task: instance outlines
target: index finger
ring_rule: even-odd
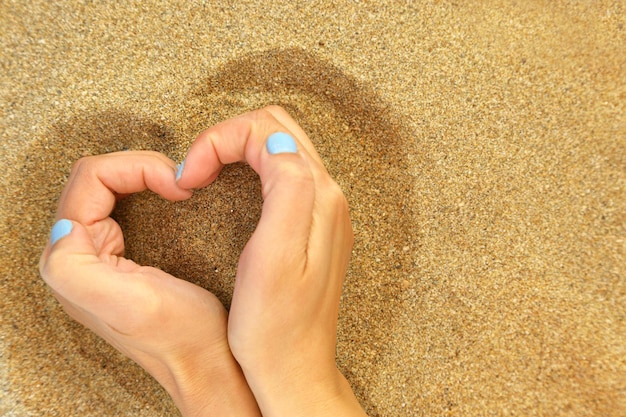
[[[181,200],[189,198],[193,192],[180,188],[175,181],[176,164],[165,156],[157,152],[147,151],[130,151],[128,152],[119,152],[82,158],[75,163],[67,183],[60,198],[56,215],[57,219],[65,218],[75,220],[87,226],[92,224],[109,216],[114,207],[116,199],[121,195],[138,192],[148,189],[170,200]]]
[[[191,146],[178,181],[179,185],[186,188],[201,188],[212,182],[225,164],[245,161],[259,174],[264,202],[261,217],[251,241],[256,243],[247,247],[272,248],[271,256],[266,257],[265,262],[272,263],[274,259],[282,259],[285,253],[306,254],[311,232],[316,200],[319,196],[316,190],[328,175],[317,155],[309,152],[313,148],[306,136],[293,131],[277,120],[273,113],[278,108],[270,107],[250,112],[218,124],[201,133]],[[277,137],[280,141],[284,140],[290,144],[283,150],[273,149]],[[291,256],[292,262],[306,261],[306,256]]]
[[[267,163],[266,141],[272,133],[283,132],[288,134],[294,138],[298,145],[298,152],[305,160],[304,162],[315,178],[328,177],[328,173],[321,159],[306,134],[284,109],[278,106],[269,106],[262,109],[252,111],[222,122],[206,130],[199,135],[191,146],[179,175],[178,183],[185,188],[203,188],[215,180],[224,165],[236,162],[245,161],[258,173],[262,181],[271,176],[266,172],[275,165]]]

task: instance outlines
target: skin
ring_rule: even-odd
[[[258,416],[365,416],[348,383],[335,365],[336,329],[341,290],[352,247],[353,237],[345,197],[328,173],[306,134],[282,108],[272,106],[225,121],[201,133],[189,150],[181,177],[176,181],[176,163],[156,152],[125,152],[84,158],[76,162],[60,200],[56,218],[72,220],[72,233],[45,248],[40,261],[40,273],[69,315],[95,332],[151,373],[167,390],[185,416],[218,415]],[[156,269],[138,265],[122,256],[124,245],[121,229],[109,216],[118,198],[147,188],[172,201],[188,199],[194,189],[205,187],[215,180],[223,165],[244,160],[260,175],[264,202],[260,222],[240,258],[230,314],[210,292]],[[274,132],[288,132],[296,141],[297,153],[269,154],[266,139]]]

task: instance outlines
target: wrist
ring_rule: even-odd
[[[246,372],[246,377],[264,417],[277,417],[281,416],[300,417],[321,417],[325,416],[342,417],[362,417],[366,415],[355,396],[348,382],[335,366],[325,374],[321,373],[293,374],[286,373],[280,374],[268,374],[264,376],[249,376]]]
[[[191,417],[213,415],[233,415],[249,417],[260,417],[261,415],[254,397],[237,362],[228,351],[228,354],[218,358],[196,358],[195,367],[184,373],[172,372],[172,385],[165,387],[184,417]]]

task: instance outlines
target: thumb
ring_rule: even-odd
[[[310,166],[310,160],[302,148],[299,149],[297,144],[291,135],[284,133],[276,133],[269,136],[265,147],[256,161],[252,161],[253,167],[260,175],[262,184],[263,204],[261,218],[240,259],[237,278],[241,286],[248,275],[257,276],[265,271],[265,283],[271,286],[270,280],[279,285],[279,277],[286,277],[279,271],[286,270],[301,273],[307,264],[307,253],[315,206],[315,176]]]
[[[96,307],[100,302],[104,303],[119,292],[120,270],[110,263],[105,263],[98,257],[96,248],[90,233],[81,223],[62,218],[54,224],[49,241],[43,253],[39,263],[39,268],[42,278],[57,294],[73,304],[92,308]],[[124,259],[118,258],[124,262],[133,262]]]

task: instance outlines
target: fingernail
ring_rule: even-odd
[[[297,147],[295,141],[289,134],[281,132],[276,132],[269,136],[267,140],[266,145],[267,149],[270,154],[293,153],[297,153]]]
[[[181,178],[185,163],[185,160],[184,160],[179,164],[177,165],[176,180],[177,181]]]
[[[73,225],[71,221],[66,219],[61,219],[55,223],[53,227],[51,232],[50,241],[51,245],[54,245],[57,241],[66,236],[70,234],[73,228]]]

